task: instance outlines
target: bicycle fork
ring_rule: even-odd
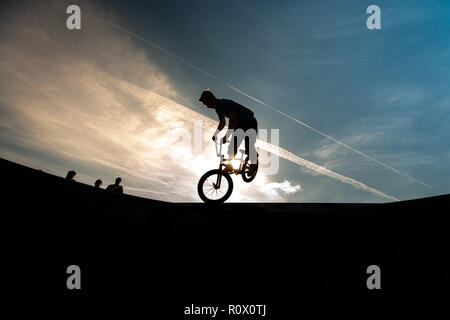
[[[221,177],[222,179],[221,168],[222,170],[221,165],[219,169],[219,174],[217,176],[216,183],[214,184],[213,185],[215,189],[219,189],[221,184]]]

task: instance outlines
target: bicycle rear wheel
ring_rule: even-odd
[[[222,171],[218,169],[214,169],[207,172],[200,178],[197,189],[199,195],[202,200],[206,203],[220,203],[226,201],[231,195],[233,188],[233,182],[229,174]],[[216,185],[219,174],[221,177],[220,182],[220,186]]]
[[[242,172],[242,179],[246,182],[251,182],[256,176],[258,169],[259,165],[259,161],[256,162],[256,164],[250,164],[248,163],[249,159],[247,158],[244,163],[243,165]]]

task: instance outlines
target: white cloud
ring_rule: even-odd
[[[279,190],[287,194],[295,193],[301,189],[301,187],[302,186],[298,185],[293,186],[289,181],[286,180],[281,183],[274,182],[270,183],[266,186],[267,188],[275,190]]]

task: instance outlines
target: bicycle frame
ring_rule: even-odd
[[[237,175],[241,173],[242,172],[242,168],[244,161],[244,152],[241,151],[243,150],[239,150],[242,154],[242,156],[238,159],[225,159],[225,157],[222,153],[222,148],[223,144],[222,139],[218,138],[217,137],[215,141],[216,156],[220,158],[219,171],[221,172],[225,172],[224,168],[229,166],[230,162],[233,160],[238,160],[240,161],[239,168],[235,170],[232,166],[230,171],[228,172],[233,173]],[[222,175],[218,175],[216,184],[215,185],[216,188],[220,188],[221,179]],[[231,141],[226,141],[226,143],[230,142]]]

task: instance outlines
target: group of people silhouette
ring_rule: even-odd
[[[120,177],[117,177],[114,184],[111,184],[107,186],[106,190],[109,191],[116,193],[123,193],[123,186],[121,185],[120,184],[122,180]],[[75,182],[76,180],[75,181],[76,172],[72,170],[69,170],[67,174],[65,180],[71,182]],[[102,186],[103,182],[101,179],[97,179],[94,184],[95,188],[97,189],[101,189],[101,184]]]

